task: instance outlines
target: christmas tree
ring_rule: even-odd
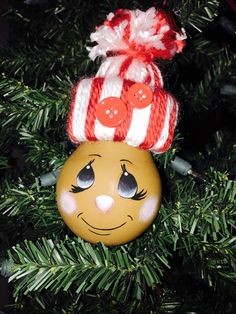
[[[236,57],[235,53],[236,5],[233,0],[221,1],[171,1],[99,1],[61,0],[57,1],[37,0],[18,1],[10,0],[2,9],[2,23],[5,34],[9,28],[9,36],[4,36],[1,45],[1,71],[0,90],[1,140],[0,169],[1,175],[0,230],[0,313],[191,313],[236,313],[236,278],[236,236],[235,229],[236,207],[236,145],[235,141],[236,95]],[[180,115],[174,142],[168,152],[154,156],[156,166],[161,174],[163,193],[160,211],[152,226],[137,239],[120,246],[108,247],[101,243],[91,244],[77,237],[67,228],[57,209],[55,199],[55,185],[58,174],[65,161],[75,148],[69,140],[66,131],[69,104],[73,87],[80,78],[95,75],[99,63],[92,62],[88,56],[87,46],[92,46],[89,37],[97,25],[101,25],[109,13],[121,8],[146,10],[151,7],[164,5],[168,7],[185,30],[187,37],[185,49],[170,61],[158,60],[158,65],[163,74],[165,89],[175,96],[180,104]]]

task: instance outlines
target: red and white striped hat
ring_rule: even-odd
[[[104,59],[95,77],[80,80],[75,87],[73,93],[68,126],[68,133],[71,141],[77,144],[87,141],[104,141],[104,140],[125,142],[129,145],[157,153],[164,153],[171,146],[178,113],[178,105],[175,99],[163,89],[163,82],[161,74],[158,68],[152,61],[157,58],[171,59],[176,52],[180,52],[184,46],[185,33],[177,27],[169,13],[163,9],[151,8],[145,12],[138,10],[118,10],[115,14],[110,13],[103,25],[97,28],[96,32],[91,34],[91,40],[98,43],[92,48],[89,55],[92,60],[101,55]]]

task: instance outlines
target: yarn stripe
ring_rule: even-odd
[[[102,88],[104,82],[104,78],[100,77],[99,77],[92,79],[92,84],[90,92],[89,102],[87,112],[85,127],[85,135],[87,139],[88,140],[93,141],[97,140],[94,132],[95,127],[96,111],[96,107],[100,99]]]
[[[120,98],[123,84],[123,80],[119,79],[118,77],[112,80],[114,84],[111,84],[111,80],[109,77],[105,79],[102,87],[102,91],[100,97],[99,102],[108,97],[116,97]],[[95,123],[94,131],[96,139],[101,140],[113,140],[114,135],[115,131],[115,128],[112,128],[102,125],[96,118]]]
[[[120,99],[126,104],[127,111],[127,115],[125,121],[118,126],[117,127],[115,131],[114,138],[113,140],[116,141],[123,141],[125,138],[127,134],[131,123],[133,110],[132,111],[133,108],[128,101],[127,97],[127,93],[129,89],[133,84],[133,82],[131,81],[124,80],[123,82],[123,86]]]
[[[155,78],[155,76],[153,72],[152,68],[150,64],[148,64],[146,68],[147,68],[147,73],[149,74],[150,78],[150,82],[148,84],[151,88],[155,89],[156,85]]]
[[[169,133],[171,113],[174,103],[173,104],[173,100],[168,94],[167,99],[167,107],[165,119],[164,126],[161,133],[160,137],[157,142],[151,149],[152,151],[156,152],[162,148],[167,140],[169,136]]]
[[[122,78],[124,78],[133,60],[133,57],[129,57],[125,59],[120,68],[119,74],[118,75]]]
[[[72,130],[73,138],[78,140],[76,142],[80,142],[88,140],[87,139],[85,133],[86,121],[88,105],[89,101],[89,97],[93,80],[94,79],[84,79],[79,82],[76,92],[74,106],[74,110],[72,114]]]
[[[132,23],[130,23],[132,16],[132,11],[128,11],[126,15],[126,20],[128,21],[127,25],[124,30],[123,38],[125,42],[127,45],[127,47],[130,39],[131,29],[130,24]]]
[[[167,140],[163,146],[156,151],[159,154],[164,152],[168,150],[171,145],[173,139],[175,126],[177,121],[178,109],[178,105],[174,100],[174,104],[171,113],[170,120],[169,131],[169,135]]]
[[[78,139],[74,136],[73,129],[73,124],[74,114],[76,103],[76,96],[78,87],[81,81],[78,81],[76,85],[74,86],[72,94],[72,98],[70,106],[70,113],[68,119],[67,132],[70,139],[73,143],[77,144],[79,143]]]
[[[125,141],[128,145],[135,146],[135,147],[140,145],[144,140],[146,135],[148,125],[151,111],[151,104],[143,109],[133,109],[132,121],[131,122]]]
[[[102,63],[96,75],[96,77],[106,77],[110,76],[117,77],[120,71],[120,68],[124,62],[127,58],[127,56],[122,55],[120,56],[115,56],[106,58]]]
[[[149,149],[157,142],[160,137],[160,135],[164,125],[166,112],[167,108],[167,96],[165,92],[161,89],[156,89],[154,93],[153,101],[151,107],[151,115],[149,120],[149,124],[147,130],[146,136],[143,142],[139,147],[142,149]]]
[[[163,87],[163,81],[162,76],[160,71],[156,65],[153,64],[155,63],[151,63],[148,67],[150,69],[154,76],[154,83],[155,81],[154,85],[157,87]]]
[[[124,78],[127,71],[131,63],[132,63],[133,57],[130,57],[128,56],[121,65],[119,69],[119,72],[118,76],[121,76],[119,77]],[[130,36],[130,28],[131,12],[128,12],[127,16],[126,17],[127,21],[128,21],[127,25],[124,30],[123,38],[125,42],[126,43],[128,44]]]

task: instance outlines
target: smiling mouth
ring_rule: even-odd
[[[89,229],[88,228],[89,231],[97,235],[104,236],[109,236],[110,234],[111,233],[104,234],[100,234],[102,233],[95,232]]]
[[[127,221],[118,226],[111,228],[99,228],[95,227],[90,224],[82,217],[81,218],[81,219],[85,224],[94,229],[100,231],[105,231],[107,232],[118,229],[125,225],[127,222]],[[105,236],[107,236],[111,234],[109,233],[99,233],[89,229],[87,229],[91,232],[98,235]],[[76,217],[80,218],[78,217],[83,213],[81,213]]]

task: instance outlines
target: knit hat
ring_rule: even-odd
[[[76,144],[87,141],[102,141],[106,140],[124,142],[131,146],[159,153],[165,152],[171,145],[177,120],[178,110],[178,105],[174,97],[164,90],[162,77],[159,68],[152,62],[157,58],[170,59],[184,48],[185,32],[176,26],[173,17],[164,9],[157,9],[153,7],[145,12],[138,10],[127,10],[119,9],[114,13],[110,13],[102,26],[98,27],[95,32],[91,34],[91,41],[98,43],[90,50],[89,57],[93,60],[97,57],[103,57],[103,61],[95,77],[80,80],[75,87],[73,92],[68,125],[68,134],[72,142]]]

